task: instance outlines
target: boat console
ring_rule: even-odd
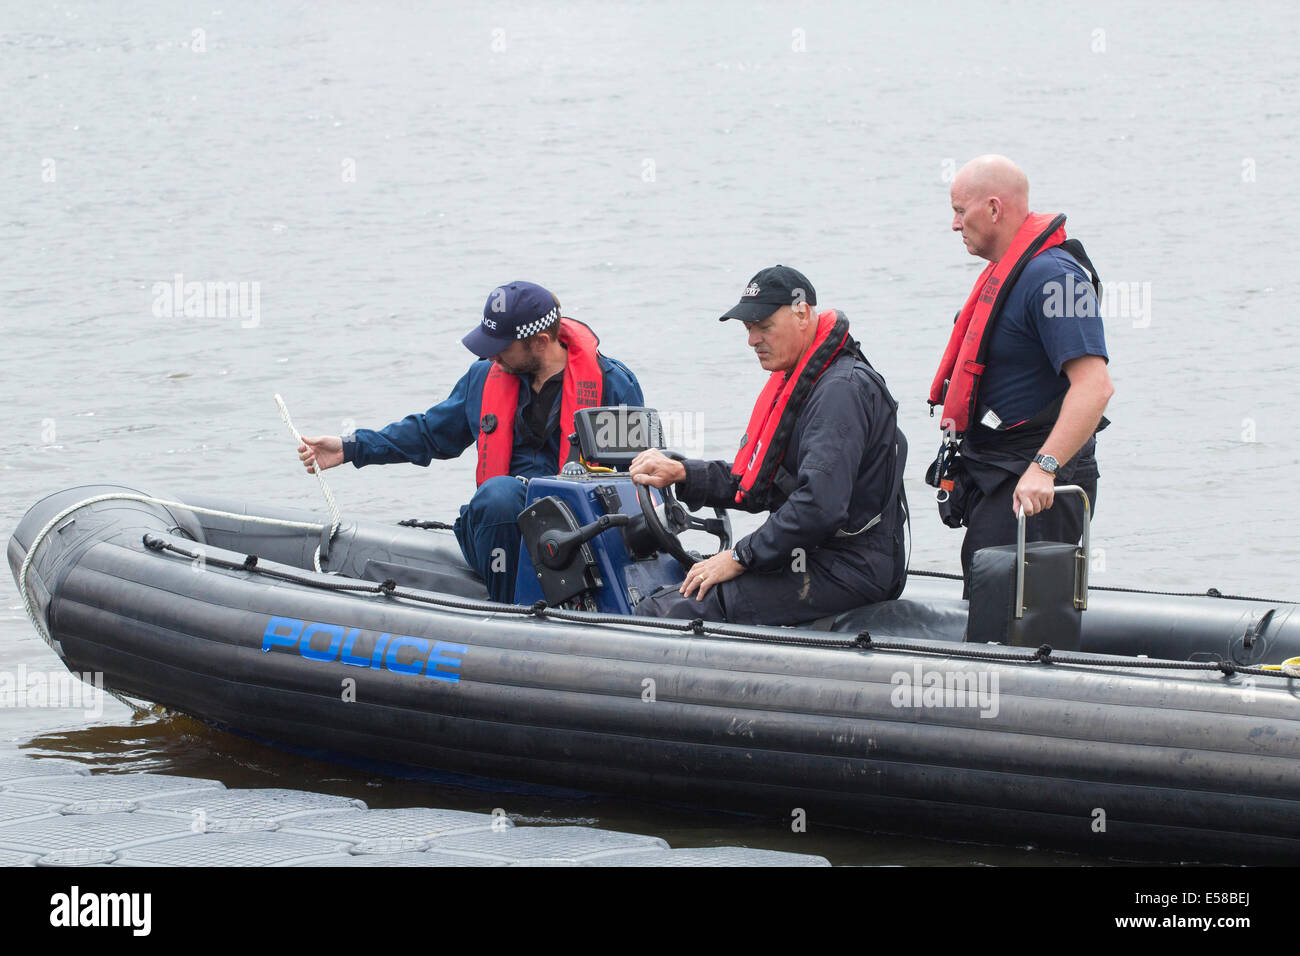
[[[522,538],[514,602],[526,605],[542,599],[550,605],[629,615],[638,602],[662,585],[681,583],[686,569],[703,556],[684,548],[678,536],[688,530],[701,530],[717,536],[721,550],[732,547],[732,530],[726,510],[717,508],[713,518],[696,518],[673,494],[671,487],[661,490],[633,482],[627,470],[637,455],[650,448],[665,448],[657,410],[642,407],[606,406],[581,409],[574,415],[575,431],[569,442],[577,451],[577,459],[565,464],[560,475],[530,480],[525,508],[518,517]]]

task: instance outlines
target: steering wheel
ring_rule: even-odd
[[[670,486],[660,489],[664,502],[665,521],[661,521],[650,492],[650,486],[636,483],[636,494],[647,528],[662,552],[669,554],[686,570],[705,558],[699,554],[685,549],[676,536],[687,530],[696,530],[715,535],[719,540],[719,551],[730,550],[732,543],[732,528],[729,514],[725,509],[714,507],[715,518],[703,519],[695,516],[675,497]]]

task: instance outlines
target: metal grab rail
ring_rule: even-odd
[[[1074,601],[1076,609],[1083,610],[1087,609],[1087,580],[1090,534],[1090,502],[1086,492],[1080,485],[1065,485],[1055,488],[1055,494],[1076,493],[1082,497],[1084,512],[1084,519],[1081,550],[1075,553],[1078,567],[1075,579],[1075,592]],[[1026,516],[1022,508],[1018,513],[1015,619],[1022,619],[1024,611],[1024,587]]]

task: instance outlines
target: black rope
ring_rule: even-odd
[[[575,623],[629,625],[644,629],[661,630],[782,645],[821,647],[865,651],[894,651],[960,659],[1035,664],[1098,666],[1102,667],[1201,671],[1218,670],[1228,677],[1238,674],[1287,678],[1284,672],[1220,661],[1178,661],[1144,658],[1115,659],[1084,655],[1060,656],[1047,644],[1028,654],[966,644],[923,645],[905,641],[878,641],[864,629],[853,640],[775,635],[745,627],[706,623],[701,617],[692,620],[643,618],[549,607],[544,600],[530,605],[513,605],[481,600],[448,598],[399,588],[392,578],[379,583],[362,582],[348,583],[335,579],[322,580],[258,565],[248,568],[246,563],[209,556],[205,558],[207,566],[232,570],[242,570],[322,590],[381,595],[452,609],[510,615],[546,617]],[[142,538],[146,548],[159,552],[169,551],[192,560],[201,555],[147,533]]]
[[[828,648],[850,650],[858,649],[858,644],[854,641],[839,639],[773,635],[735,630],[716,625],[707,625],[704,633],[712,637],[734,638],[778,645]]]
[[[946,572],[913,569],[909,568],[908,571],[909,576],[919,576],[953,580],[964,580],[963,575]]]
[[[396,523],[400,526],[409,527],[427,530],[454,530],[454,525],[434,520],[421,520],[412,518],[403,520]]]
[[[1203,592],[1177,592],[1113,586],[1096,585],[1089,583],[1088,590],[1180,597],[1209,597],[1230,600],[1239,600],[1273,604],[1298,604],[1298,601],[1286,599],[1273,599],[1234,594],[1224,594],[1219,589],[1212,587]],[[962,575],[946,572],[912,569],[908,570],[909,575],[959,581],[965,580]]]
[[[1089,590],[1095,590],[1116,592],[1145,594],[1180,597],[1204,597],[1219,598],[1227,600],[1239,600],[1273,604],[1295,604],[1300,602],[1289,599],[1273,599],[1234,594],[1224,594],[1219,589],[1212,587],[1203,592],[1178,592],[1151,590],[1113,586],[1095,586],[1089,585]]]

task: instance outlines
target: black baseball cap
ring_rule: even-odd
[[[779,264],[762,270],[751,278],[738,304],[721,316],[719,320],[736,319],[746,322],[758,322],[763,321],[783,306],[806,302],[810,305],[817,305],[816,291],[807,278],[797,270]]]
[[[479,358],[491,358],[502,352],[514,341],[524,339],[552,325],[560,316],[560,306],[556,297],[542,286],[527,281],[516,281],[497,287],[488,296],[480,325],[463,337],[462,343]]]

